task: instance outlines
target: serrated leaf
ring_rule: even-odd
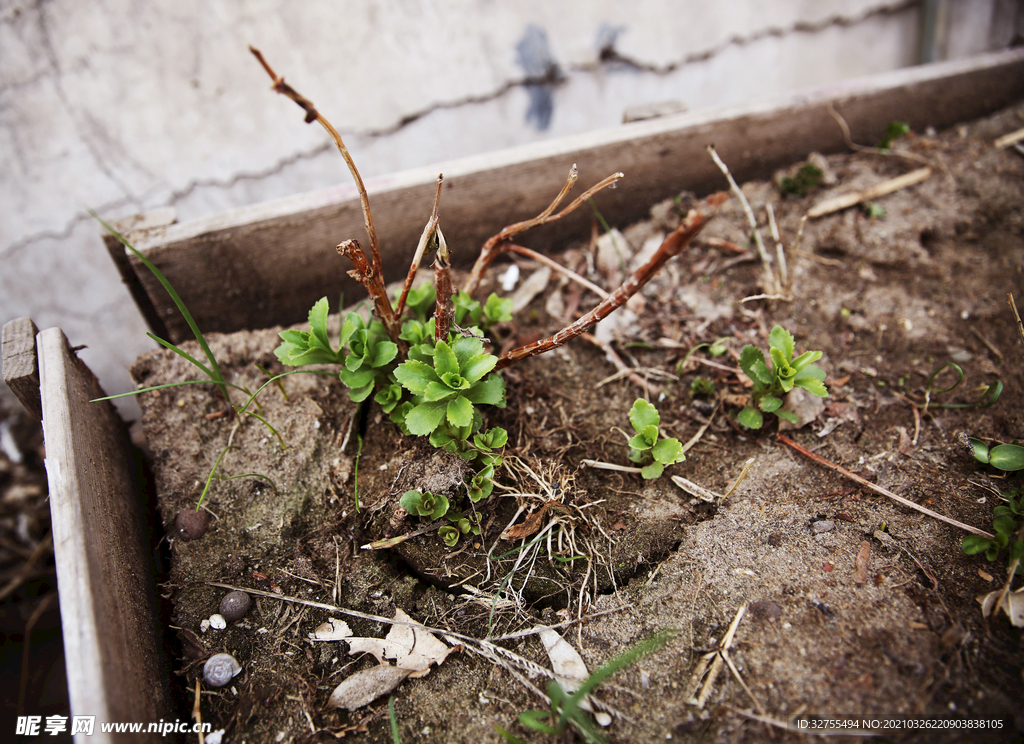
[[[682,444],[676,438],[668,438],[660,440],[652,449],[652,453],[656,461],[668,465],[685,460]]]
[[[282,343],[274,351],[275,355],[281,363],[290,366],[298,366],[301,362],[292,361],[305,352],[305,348],[292,343]]]
[[[290,329],[279,332],[279,336],[284,342],[304,348],[308,348],[309,332]]]
[[[424,362],[410,359],[397,366],[394,373],[395,377],[401,385],[414,394],[422,395],[430,383],[440,383],[439,379],[433,368]]]
[[[795,349],[795,342],[794,338],[790,332],[780,325],[776,325],[769,334],[769,343],[771,348],[781,351],[786,362],[792,360]]]
[[[760,402],[759,406],[762,411],[766,413],[770,413],[775,411],[780,408],[783,402],[780,398],[770,395],[766,395]]]
[[[486,404],[502,408],[506,406],[504,380],[496,374],[492,374],[476,383],[468,390],[464,394],[469,401],[478,405]]]
[[[753,370],[753,365],[759,361],[764,366],[764,356],[760,349],[751,345],[747,345],[742,348],[739,360],[739,365],[746,375],[753,381],[757,381],[759,377]]]
[[[806,390],[816,396],[822,398],[829,397],[828,391],[824,384],[819,380],[811,378],[813,379],[794,379],[794,384]]]
[[[460,427],[471,424],[473,417],[473,406],[464,396],[460,395],[448,402],[447,409],[447,416],[448,420],[452,425]]]
[[[290,357],[290,361],[286,362],[282,359],[281,361],[292,366],[300,366],[314,364],[333,364],[337,363],[337,358],[333,355],[319,348],[313,348],[311,349],[306,349]]]
[[[445,341],[439,341],[435,344],[434,351],[434,368],[439,378],[447,373],[453,373],[458,374],[461,370],[457,359],[451,347]]]
[[[312,335],[310,341],[316,340],[317,346],[331,352],[332,350],[327,333],[327,320],[329,309],[328,301],[325,296],[313,304],[308,317]]]
[[[775,375],[780,378],[792,377],[795,373],[784,356],[784,352],[776,348],[769,349],[773,365],[773,370]]]
[[[455,393],[450,387],[439,382],[430,382],[422,394],[424,399],[429,402],[442,401],[446,401],[452,398]]]
[[[746,406],[738,414],[737,419],[742,425],[752,429],[759,429],[763,424],[763,418],[761,412],[750,406]]]
[[[641,452],[651,449],[651,444],[646,440],[642,434],[637,434],[629,440],[628,445],[634,450]]]
[[[465,363],[461,363],[462,377],[471,383],[475,383],[481,379],[487,374],[492,371],[497,362],[497,357],[490,354],[478,354],[469,358]]]
[[[659,462],[655,462],[646,466],[641,469],[641,474],[644,479],[656,479],[660,477],[664,470],[664,465]]]
[[[802,370],[810,364],[816,361],[822,357],[823,353],[822,351],[807,351],[795,359],[789,365],[798,372]]]
[[[635,431],[639,433],[643,432],[647,427],[651,426],[655,427],[655,441],[657,434],[657,428],[660,424],[660,415],[655,407],[646,400],[639,398],[634,403],[629,414],[629,420]]]
[[[411,434],[418,436],[426,436],[439,426],[445,415],[447,403],[441,400],[440,402],[426,402],[412,408],[405,416],[405,423]]]
[[[451,348],[457,359],[460,370],[464,370],[466,365],[470,359],[483,353],[484,345],[481,339],[469,336],[458,336],[452,341]]]

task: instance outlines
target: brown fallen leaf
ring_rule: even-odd
[[[854,579],[855,583],[860,584],[866,583],[868,579],[868,572],[870,565],[870,559],[871,553],[870,544],[866,541],[862,541],[860,550],[855,560],[856,571]]]
[[[386,660],[395,660],[397,668],[407,670],[413,678],[423,677],[429,672],[431,664],[441,664],[452,650],[426,630],[395,624],[384,639],[376,638],[350,637],[345,639],[349,646],[349,654],[370,653],[382,664],[387,664]],[[395,619],[407,623],[416,623],[403,610],[396,608]]]
[[[543,518],[552,503],[547,501],[541,508],[529,515],[521,524],[513,525],[502,533],[501,539],[505,541],[516,541],[529,536],[536,532],[541,528]]]

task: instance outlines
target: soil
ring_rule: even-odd
[[[327,698],[340,681],[377,661],[348,656],[343,642],[312,642],[308,635],[336,613],[284,600],[291,596],[391,618],[398,607],[426,625],[481,638],[586,617],[562,631],[592,670],[660,629],[675,629],[673,640],[603,685],[598,697],[620,715],[605,732],[615,742],[796,740],[800,735],[746,716],[745,711],[782,721],[837,718],[1001,720],[1002,729],[885,732],[893,741],[1005,741],[1024,731],[1021,633],[1002,616],[984,619],[975,598],[1005,581],[1005,553],[993,564],[959,549],[964,532],[874,493],[780,444],[774,419],[756,433],[736,424],[736,397],[747,393],[736,359],[745,343],[766,349],[769,330],[779,323],[796,335],[798,351],[820,348],[830,396],[790,437],[822,457],[943,515],[989,531],[999,491],[1021,483],[984,470],[956,446],[958,432],[1010,442],[1024,435],[1024,352],[1006,300],[1009,291],[1024,300],[1024,157],[992,140],[1024,125],[1024,105],[941,134],[919,133],[898,140],[895,149],[936,164],[929,180],[876,200],[883,217],[856,207],[808,222],[787,263],[793,278],[790,299],[742,300],[763,292],[761,267],[737,200],[731,199],[690,249],[663,269],[621,317],[612,316],[598,328],[653,391],[617,376],[601,350],[583,340],[506,370],[508,407],[486,411],[487,424],[509,430],[505,464],[492,497],[478,504],[484,531],[449,550],[431,530],[383,551],[361,548],[372,541],[416,531],[425,524],[396,512],[400,495],[414,486],[458,498],[463,473],[451,458],[400,434],[374,404],[361,414],[337,378],[295,374],[260,395],[264,416],[280,433],[288,449],[254,420],[237,429],[218,473],[263,475],[214,482],[204,504],[213,515],[206,535],[188,542],[173,532],[177,513],[195,505],[204,480],[235,429],[211,385],[190,385],[140,396],[173,564],[164,594],[173,601],[181,687],[191,690],[211,653],[233,652],[243,669],[229,687],[203,691],[201,716],[233,742],[330,741],[348,734],[373,743],[391,741],[385,698],[354,712],[327,709]],[[518,713],[542,704],[511,672],[465,649],[421,679],[406,680],[393,695],[404,742],[501,742],[495,723],[527,741],[540,740],[517,722]],[[859,189],[921,166],[903,157],[860,152],[821,159],[827,180],[803,196],[783,197],[775,180],[743,186],[761,222],[771,201],[786,245],[792,246],[808,207],[829,195]],[[657,480],[583,466],[585,458],[626,466],[629,406],[644,395],[657,405],[664,434],[685,442],[711,421],[686,458]],[[597,301],[556,277],[532,303],[494,333],[495,347],[551,333]],[[212,337],[211,344],[229,380],[255,388],[281,368],[273,355],[278,329]],[[691,678],[704,653],[716,649],[741,606],[747,607],[729,653],[748,690],[726,669],[702,707],[691,703]],[[924,407],[924,388],[931,373],[951,359],[963,366],[965,382],[933,402],[964,403],[978,398],[977,386],[1003,380],[1004,392],[989,409]],[[140,357],[132,372],[140,387],[196,377],[186,361],[163,349]],[[210,581],[263,591],[246,617],[222,630],[202,630],[226,591]],[[611,290],[622,267],[593,245],[580,244],[559,259]],[[643,253],[679,221],[670,201],[652,209],[652,219],[622,231],[629,253]],[[691,496],[669,478],[675,474],[722,494],[751,458],[750,474],[728,498],[710,503]],[[536,636],[500,644],[546,667],[550,665]],[[346,617],[356,636],[384,636],[386,624]],[[680,366],[689,349],[724,336],[727,354],[713,359],[703,348]],[[690,394],[697,375],[711,379],[724,403]],[[500,536],[532,515],[532,533],[515,542]],[[537,267],[518,260],[524,278]]]

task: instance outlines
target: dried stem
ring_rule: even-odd
[[[362,284],[373,299],[376,313],[381,319],[390,338],[397,341],[399,332],[397,320],[393,313],[385,288],[382,272],[374,270],[373,266],[367,258],[358,241],[353,239],[344,241],[337,246],[338,253],[351,260],[355,267],[347,273]]]
[[[401,318],[411,286],[419,269],[422,258],[428,246],[438,230],[439,218],[439,203],[444,175],[440,173],[437,179],[434,203],[431,215],[425,226],[409,269],[395,312],[395,318]]]
[[[1022,343],[1024,343],[1024,323],[1022,323],[1021,317],[1016,306],[1013,295],[1012,293],[1008,293],[1007,296],[1009,304],[1013,313]]]
[[[499,358],[496,369],[502,369],[523,359],[541,354],[563,345],[588,330],[623,304],[653,277],[668,260],[680,253],[708,222],[712,215],[706,215],[702,212],[693,210],[678,228],[669,235],[648,262],[642,266],[621,286],[590,312],[552,336],[507,352]],[[720,192],[707,198],[705,203],[713,209],[726,200],[726,195]]]
[[[740,202],[746,216],[754,238],[758,252],[767,276],[773,276],[770,260],[761,237],[753,211],[748,201],[726,165],[717,153],[713,145],[709,145],[707,149],[713,160],[728,180],[731,189]]]
[[[780,434],[776,437],[780,442],[790,447],[806,457],[839,473],[874,492],[887,497],[903,505],[976,535],[992,539],[992,534],[942,515],[870,482],[846,469],[829,461],[810,451],[784,435]]]
[[[370,258],[368,262],[357,241],[345,241],[354,244],[364,259],[358,262],[352,259],[361,275],[366,275],[366,267],[381,278],[371,284],[382,292],[381,296],[376,295],[370,285],[357,276],[373,297],[382,321],[390,337],[394,340],[398,338],[398,327],[390,304],[383,289],[383,269],[380,254],[379,244],[370,210],[368,196],[360,174],[341,136],[329,121],[319,113],[313,104],[285,82],[283,76],[278,76],[266,61],[259,50],[250,45],[249,49],[263,67],[273,81],[272,90],[289,98],[306,112],[305,123],[318,122],[332,138],[345,161],[353,178],[359,194],[364,220],[364,224],[370,243]],[[351,258],[351,245],[344,252],[339,245],[338,252]]]
[[[533,227],[554,222],[570,214],[595,194],[613,184],[625,176],[620,172],[611,175],[586,191],[559,212],[554,212],[578,179],[578,172],[575,163],[571,169],[566,182],[557,196],[547,208],[534,218],[507,226],[485,243],[477,260],[463,289],[468,294],[473,295],[484,273],[496,257],[508,248],[507,242],[517,235]]]
[[[449,251],[442,233],[439,227],[435,229],[438,242],[438,248],[434,264],[436,296],[435,313],[435,342],[448,341],[448,334],[454,313],[453,291],[451,276]]]
[[[579,274],[536,251],[516,244],[508,243],[504,245],[504,250],[522,255],[549,267],[596,294],[604,300],[610,294],[602,288],[594,284]]]
[[[775,243],[776,254],[779,264],[779,275],[782,288],[789,290],[790,285],[790,281],[784,248],[776,221],[773,206],[770,202],[767,205],[767,211],[770,229],[772,237]]]

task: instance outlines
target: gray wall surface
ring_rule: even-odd
[[[98,2],[0,0],[0,322],[28,314],[42,328],[59,324],[73,343],[89,345],[81,354],[110,393],[130,390],[126,367],[152,344],[86,210],[92,207],[109,220],[169,206],[184,221],[349,180],[344,164],[320,127],[304,125],[298,108],[269,90],[270,80],[246,50],[251,43],[340,129],[371,189],[374,176],[619,124],[626,110],[656,104],[695,109],[770,99],[787,91],[917,64],[922,58],[923,2],[868,0],[651,0],[578,2],[469,0],[311,0],[307,2],[219,0],[105,0]],[[1006,46],[1021,29],[1020,0],[942,0],[932,3],[937,31],[927,53],[937,59],[958,58]]]

